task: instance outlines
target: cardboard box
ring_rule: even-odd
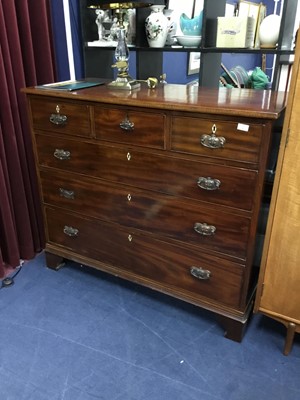
[[[255,19],[252,17],[218,17],[217,22],[217,36],[216,47],[242,48],[246,48],[253,47],[254,43],[255,29]]]

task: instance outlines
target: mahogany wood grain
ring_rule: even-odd
[[[197,161],[193,159],[186,159],[181,156],[174,157],[173,153],[147,153],[134,148],[99,145],[99,143],[85,143],[39,134],[36,138],[40,166],[78,173],[122,185],[127,185],[192,199],[251,211],[253,207],[258,174],[257,170],[251,170],[227,166],[219,166],[212,163]],[[221,181],[220,189],[215,191],[207,191],[200,188],[197,183],[200,177],[212,177]],[[54,157],[54,153],[57,148],[71,152],[70,160],[60,160]]]
[[[266,165],[271,136],[272,123],[279,117],[285,106],[285,95],[270,91],[236,90],[216,90],[178,85],[163,85],[152,91],[146,88],[131,92],[112,90],[105,85],[70,93],[30,88],[26,89],[31,117],[33,144],[43,207],[46,238],[46,260],[49,267],[56,268],[64,258],[88,265],[144,285],[205,308],[219,315],[227,332],[226,336],[234,340],[241,340],[249,315],[256,282],[252,267],[256,233]],[[225,135],[226,143],[223,148],[206,148],[201,141],[201,135],[211,133],[216,125],[216,135]],[[65,117],[62,124],[50,123],[53,113],[60,113]],[[209,185],[204,189],[198,183],[203,180],[218,182],[218,189]],[[199,223],[208,225],[209,229],[199,233],[195,229]]]
[[[54,102],[68,100],[73,100],[80,103],[87,104],[91,102],[99,102],[116,106],[119,105],[127,107],[132,106],[147,109],[154,109],[174,111],[200,113],[204,115],[218,114],[223,116],[244,117],[266,120],[274,120],[278,119],[286,104],[286,93],[282,92],[264,91],[247,89],[239,90],[240,89],[210,88],[171,84],[159,86],[154,90],[150,90],[143,86],[141,89],[130,91],[114,90],[105,85],[84,89],[70,93],[57,90],[45,90],[34,88],[27,88],[23,90],[28,94],[38,95],[40,99],[44,98],[48,99],[55,98]]]
[[[63,181],[58,179],[45,181],[43,172],[42,175],[43,197],[45,203],[65,208],[79,213],[106,221],[110,221],[124,226],[136,228],[169,240],[175,240],[202,248],[206,251],[212,251],[227,254],[245,261],[250,222],[250,216],[245,217],[222,211],[218,208],[210,209],[203,204],[189,201],[179,201],[177,197],[142,191],[135,188],[125,188],[98,182],[94,185],[87,184],[83,179],[78,183],[74,180]],[[216,233],[207,236],[197,233],[194,229],[194,225],[198,222],[216,227]],[[60,188],[74,192],[74,198],[70,199],[60,195]]]
[[[90,108],[85,104],[77,104],[73,102],[64,101],[62,102],[56,99],[49,99],[42,101],[38,98],[33,98],[30,103],[32,113],[33,125],[35,129],[39,129],[66,135],[79,136],[87,137],[91,136]],[[50,121],[50,117],[54,114],[55,115],[59,114],[67,117],[67,122],[64,124],[55,124]]]
[[[166,147],[165,142],[166,141],[165,128],[167,119],[165,113],[154,112],[154,113],[137,111],[126,108],[122,109],[115,109],[107,107],[94,107],[95,134],[96,138],[109,141],[130,144],[136,146],[144,146],[162,149]],[[122,129],[121,124],[125,122],[132,124],[132,129]]]
[[[241,161],[257,163],[259,155],[263,131],[264,126],[253,123],[247,122],[240,123],[236,121],[234,122],[214,120],[213,118],[207,119],[202,119],[199,123],[199,119],[186,117],[174,117],[172,121],[172,139],[171,146],[173,150],[192,154],[207,155],[214,157],[232,159]],[[216,137],[224,137],[226,142],[221,149],[216,148],[210,149],[200,145],[200,140],[202,135],[212,134],[213,126],[215,126],[216,132]]]
[[[238,264],[227,261],[223,263],[220,258],[215,257],[199,250],[182,247],[164,241],[160,241],[156,236],[144,235],[130,227],[124,228],[115,224],[99,221],[54,208],[46,207],[49,244],[61,246],[72,251],[102,262],[108,265],[108,271],[110,265],[118,269],[118,276],[123,276],[122,271],[149,279],[153,288],[156,284],[168,291],[170,287],[180,292],[182,297],[185,293],[193,298],[193,302],[199,304],[203,296],[233,307],[239,307],[241,286],[244,269]],[[190,270],[192,266],[200,267],[211,272],[211,277],[207,280],[199,280],[191,275]],[[63,232],[66,225],[77,228],[79,232],[77,236],[68,236]]]

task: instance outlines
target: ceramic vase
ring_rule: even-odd
[[[263,19],[259,29],[259,33],[260,47],[265,48],[275,48],[277,45],[279,35],[281,19],[279,15],[272,14]]]
[[[151,9],[151,14],[146,18],[145,23],[145,28],[147,40],[150,47],[164,47],[165,45],[168,33],[168,27],[169,23],[168,18],[164,15],[163,11],[165,7],[164,5],[154,5],[150,7]]]
[[[173,10],[169,9],[167,9],[163,11],[164,15],[167,17],[168,21],[168,30],[166,42],[166,45],[172,45],[176,43],[176,39],[175,37],[177,29],[177,23],[175,19],[173,18],[174,14]]]
[[[184,13],[183,12],[180,16],[180,20],[179,21],[181,30],[183,34],[183,35],[194,36],[201,36],[202,30],[203,15],[203,11],[201,11],[200,14],[192,18],[190,18]]]

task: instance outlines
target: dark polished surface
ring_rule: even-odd
[[[140,89],[132,91],[118,90],[113,90],[105,85],[69,93],[49,90],[40,90],[33,88],[26,89],[27,93],[66,98],[72,99],[104,102],[110,104],[126,105],[127,106],[132,105],[142,107],[161,108],[169,110],[199,111],[199,112],[212,114],[235,115],[248,117],[276,119],[284,107],[286,102],[286,93],[261,90],[243,89],[229,89],[223,88],[215,89],[183,85],[167,84],[168,85],[159,86],[155,89],[148,89],[145,85]]]
[[[273,120],[278,118],[284,106],[282,94],[266,91],[224,89],[216,90],[178,85],[167,85],[151,90],[144,87],[136,91],[112,90],[105,85],[68,93],[59,91],[27,89],[38,173],[44,210],[44,219],[46,230],[46,260],[49,267],[56,269],[64,259],[77,261],[162,292],[215,312],[224,327],[226,337],[241,341],[251,309],[255,286],[255,272],[252,266],[253,262],[261,197]]]

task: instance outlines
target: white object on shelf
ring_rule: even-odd
[[[165,7],[164,5],[154,5],[150,7],[152,13],[146,18],[145,23],[145,27],[147,40],[150,47],[158,48],[166,46],[165,45],[168,33],[169,25],[169,21],[165,15],[164,15],[163,11]]]
[[[276,48],[279,36],[280,27],[281,21],[281,17],[275,14],[272,14],[263,19],[259,29],[259,33],[260,47],[263,48]]]
[[[255,26],[255,19],[252,17],[217,17],[217,36],[216,47],[248,48],[253,46],[254,42]]]
[[[180,45],[186,47],[197,47],[200,45],[202,36],[193,36],[183,35],[181,36],[175,36],[175,37]]]
[[[170,9],[167,9],[163,11],[164,15],[167,17],[168,21],[168,32],[166,41],[166,45],[172,45],[176,43],[176,38],[174,37],[176,33],[177,29],[177,23],[175,19],[174,18],[174,11]]]

